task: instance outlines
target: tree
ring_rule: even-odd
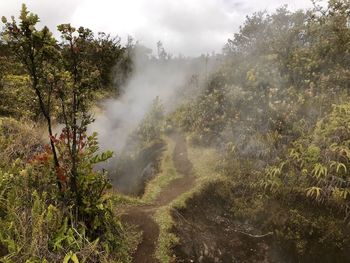
[[[67,135],[67,143],[68,151],[70,155],[71,189],[75,195],[77,207],[82,206],[82,199],[78,184],[78,173],[77,169],[79,160],[78,156],[79,144],[82,140],[86,131],[88,125],[93,121],[92,117],[88,112],[88,99],[95,87],[99,85],[99,80],[100,74],[96,66],[92,64],[89,55],[90,48],[93,37],[92,31],[81,27],[77,30],[69,24],[63,24],[57,27],[62,35],[62,41],[61,45],[62,49],[63,65],[69,76],[70,81],[67,83],[66,90],[59,90],[59,97],[61,101],[62,111],[62,115],[65,125],[64,131]]]
[[[100,72],[91,51],[96,47],[92,31],[82,27],[76,29],[69,24],[63,24],[57,27],[61,33],[62,42],[58,44],[47,27],[39,30],[35,27],[39,20],[38,16],[28,12],[26,6],[23,4],[19,24],[12,17],[12,22],[8,22],[4,17],[5,29],[4,36],[6,43],[10,46],[18,60],[23,66],[30,79],[31,88],[35,91],[39,108],[47,123],[51,150],[57,179],[57,184],[62,193],[62,197],[72,203],[77,210],[78,217],[83,218],[85,207],[99,199],[108,183],[103,177],[90,175],[92,167],[83,151],[91,152],[91,156],[96,153],[97,144],[96,139],[91,139],[94,143],[88,150],[86,146],[90,143],[87,134],[87,126],[94,120],[88,110],[93,91],[101,87]],[[84,202],[82,197],[86,195],[86,186],[92,180],[101,183],[101,189],[95,199],[90,202]],[[53,134],[53,126],[57,121],[63,123],[64,127],[60,136]],[[112,156],[112,152],[106,152],[98,161],[105,160]],[[81,168],[87,166],[88,168]]]
[[[60,189],[62,187],[61,177],[59,179],[59,173],[60,165],[58,161],[57,151],[56,151],[53,138],[52,115],[54,84],[48,71],[55,67],[56,61],[60,59],[60,56],[56,42],[48,28],[46,27],[40,30],[36,29],[36,25],[39,21],[39,17],[29,12],[24,4],[22,6],[19,25],[13,17],[11,22],[8,22],[6,18],[2,16],[2,21],[5,25],[5,29],[3,35],[5,41],[13,51],[14,54],[23,65],[30,78],[31,87],[35,92],[40,110],[44,117],[47,123],[51,149],[53,154],[53,160],[57,175],[57,183]]]
[[[93,49],[91,53],[92,55],[93,62],[98,69],[100,73],[101,83],[104,87],[108,87],[112,86],[113,82],[113,78],[112,73],[113,73],[113,69],[117,61],[121,61],[123,56],[125,52],[125,49],[121,47],[120,43],[121,39],[118,37],[112,37],[111,35],[103,33],[104,32],[99,32],[97,38],[93,42]]]

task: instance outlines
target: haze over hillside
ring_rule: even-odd
[[[290,7],[279,1],[179,0],[96,1],[84,0],[55,2],[40,0],[26,1],[28,5],[9,0],[0,2],[0,10],[6,15],[1,18],[0,39],[0,262],[57,263],[101,262],[144,263],[222,262],[283,263],[348,263],[350,252],[350,125],[350,2],[346,0],[313,1],[289,1]]]

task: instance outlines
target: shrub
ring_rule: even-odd
[[[114,207],[111,200],[106,194],[109,184],[105,173],[94,171],[93,167],[96,163],[107,160],[111,156],[110,152],[97,154],[98,146],[95,133],[90,137],[83,136],[80,142],[79,161],[79,187],[83,203],[77,208],[70,191],[64,188],[60,190],[56,183],[56,173],[52,161],[52,154],[49,147],[45,147],[43,151],[35,155],[23,168],[23,164],[13,165],[12,173],[0,173],[0,199],[2,200],[0,208],[0,242],[7,252],[1,260],[9,262],[61,262],[68,257],[76,257],[79,261],[92,262],[102,262],[111,259],[117,259],[125,262],[129,260],[129,251],[126,243],[124,230],[114,213]],[[61,158],[65,158],[64,134],[55,140]],[[62,181],[66,187],[69,179],[66,173],[69,171],[61,170],[60,175]]]

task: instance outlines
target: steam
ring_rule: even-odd
[[[175,97],[179,96],[180,91],[185,88],[191,76],[207,74],[211,67],[213,68],[212,62],[209,63],[207,58],[203,56],[195,59],[191,58],[157,59],[146,55],[141,49],[136,48],[134,54],[134,68],[133,75],[124,88],[124,92],[120,98],[116,99],[108,99],[102,102],[102,113],[95,115],[96,121],[90,126],[90,130],[98,132],[99,143],[102,150],[112,150],[117,154],[121,152],[124,147],[131,132],[137,127],[151,107],[153,100],[157,97],[159,97],[167,112],[176,107]]]
[[[196,58],[186,58],[180,57],[171,59],[167,56],[159,59],[152,57],[145,52],[145,48],[140,47],[136,47],[134,51],[133,65],[133,74],[123,89],[122,95],[117,99],[107,99],[101,103],[102,112],[95,114],[95,122],[90,125],[89,129],[98,133],[98,138],[101,151],[111,150],[115,153],[113,159],[96,167],[98,169],[103,169],[107,170],[112,183],[117,191],[127,194],[137,195],[142,194],[145,181],[154,175],[153,167],[156,166],[157,159],[163,148],[162,144],[157,143],[145,149],[140,149],[140,153],[134,153],[138,156],[128,156],[128,150],[130,143],[137,145],[139,142],[131,141],[130,136],[140,124],[143,120],[146,114],[150,111],[153,101],[157,98],[160,99],[166,114],[176,109],[179,103],[183,102],[185,97],[191,93],[191,98],[198,92],[208,78],[209,72],[216,67],[217,60],[213,57],[203,56]]]

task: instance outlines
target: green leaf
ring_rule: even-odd
[[[73,262],[74,263],[79,263],[78,257],[77,257],[75,253],[71,256],[70,260],[71,259]]]
[[[66,255],[64,258],[62,263],[68,263],[71,257],[72,253],[71,251],[67,254]]]
[[[77,255],[71,251],[67,254],[66,255],[63,260],[63,263],[69,263],[70,261],[70,260],[74,263],[79,263],[79,261]]]

